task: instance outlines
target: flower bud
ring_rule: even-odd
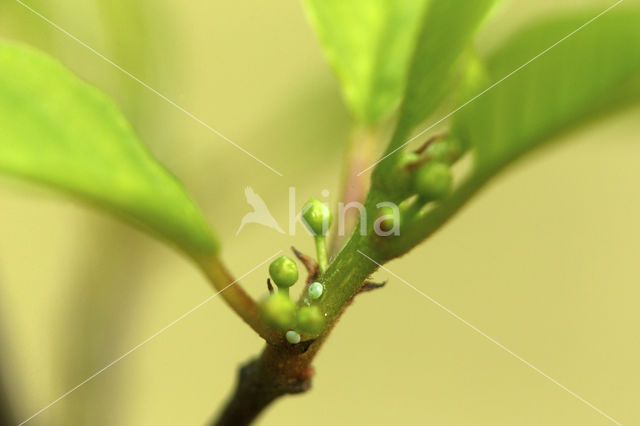
[[[437,140],[427,148],[426,153],[427,157],[432,161],[437,162],[451,164],[457,160],[461,153],[461,149],[460,142],[456,139]]]
[[[324,291],[324,287],[322,283],[318,282],[313,282],[309,287],[307,291],[308,295],[311,300],[315,300],[319,299],[322,295]]]
[[[285,294],[277,292],[264,299],[260,306],[261,314],[264,322],[271,326],[279,328],[284,330],[290,328],[295,324],[296,318],[296,307],[294,302]]]
[[[322,236],[326,234],[331,225],[332,215],[328,207],[318,199],[312,199],[307,202],[303,208],[303,221],[308,229],[315,235],[319,235]]]
[[[374,230],[379,232],[385,236],[396,229],[399,234],[399,211],[394,210],[394,208],[387,206],[383,206],[379,208],[377,218],[374,224]]]
[[[313,334],[320,332],[322,330],[324,323],[324,319],[318,307],[316,306],[305,306],[298,309],[297,320],[297,328],[303,332]]]
[[[417,172],[414,181],[414,188],[418,195],[425,199],[430,201],[443,199],[449,193],[452,183],[452,174],[450,168],[447,164],[436,162],[431,162],[422,166]]]
[[[278,287],[280,289],[287,289],[296,283],[298,279],[298,269],[295,262],[286,256],[281,256],[272,262],[269,268],[269,274],[274,282]]]
[[[411,189],[412,177],[413,174],[410,166],[420,161],[420,156],[412,152],[402,152],[398,161],[391,172],[386,186],[396,195],[401,198],[408,194]]]

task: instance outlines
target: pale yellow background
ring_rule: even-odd
[[[283,227],[287,222],[287,187],[296,185],[299,203],[327,188],[334,201],[349,122],[335,82],[297,1],[126,0],[60,2],[32,0],[29,4],[286,175],[278,177],[13,1],[0,0],[0,37],[28,42],[53,54],[83,77],[115,97],[151,149],[187,185],[224,242],[224,259],[238,277],[275,252],[293,244],[310,253],[313,242],[301,231],[293,238],[251,225],[235,238],[240,219],[248,210],[242,190],[251,185],[266,201]],[[640,298],[640,196],[640,110],[636,109],[605,123],[594,124],[507,170],[434,238],[388,268],[625,425],[640,424],[640,312],[637,305]],[[101,213],[54,194],[3,178],[0,182],[0,324],[4,338],[2,368],[11,378],[13,400],[24,419],[209,296],[212,291],[199,272],[172,250]],[[383,271],[376,276],[390,281],[387,289],[360,297],[341,321],[316,362],[317,376],[312,393],[282,400],[260,419],[263,425],[607,425],[610,421]],[[32,425],[200,425],[210,418],[231,388],[236,366],[258,352],[262,342],[217,298],[32,420]],[[488,47],[532,17],[550,10],[595,2],[559,0],[517,1],[501,9],[481,35],[481,44]],[[256,297],[265,292],[266,266],[243,279],[243,285]]]

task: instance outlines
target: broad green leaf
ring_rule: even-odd
[[[175,178],[155,160],[139,141],[130,126],[117,108],[105,95],[76,77],[59,63],[45,55],[27,47],[0,41],[0,171],[57,188],[110,210],[142,227],[159,235],[190,252],[212,252],[216,250],[216,243],[201,213]]]
[[[404,88],[409,60],[424,8],[429,0],[305,0],[305,5],[312,24],[318,34],[327,58],[340,80],[346,102],[357,120],[367,124],[374,124],[385,118],[400,102]]]
[[[487,172],[492,172],[538,144],[567,131],[593,118],[640,99],[640,8],[609,11],[536,59],[467,106],[455,116],[452,133],[457,136],[469,147],[475,148],[478,168]],[[577,29],[597,15],[599,11],[586,14],[551,18],[538,23],[514,35],[487,59],[487,71],[492,80],[488,83],[497,82]]]
[[[434,111],[442,101],[450,87],[454,67],[484,19],[496,4],[496,0],[432,0],[424,17],[413,55],[399,121],[396,132],[388,151],[394,150],[401,146],[412,129]]]

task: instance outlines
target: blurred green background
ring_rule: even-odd
[[[327,188],[336,202],[349,120],[335,80],[298,2],[137,0],[79,1],[31,0],[29,5],[282,172],[284,177],[277,176],[12,0],[0,0],[0,38],[22,41],[51,53],[78,74],[114,97],[152,152],[184,182],[223,239],[223,258],[237,277],[290,244],[312,253],[313,241],[300,231],[294,238],[251,224],[235,237],[241,217],[251,209],[245,203],[244,188],[251,185],[265,200],[283,228],[288,223],[288,186],[297,187],[297,205]],[[567,136],[566,141],[534,154],[502,174],[437,236],[387,267],[625,425],[640,423],[639,309],[640,200],[637,184],[640,178],[639,109],[635,109]],[[0,325],[2,365],[19,418],[26,418],[209,296],[213,290],[195,268],[169,248],[106,215],[45,190],[0,177]],[[337,424],[538,425],[605,425],[609,421],[385,272],[376,276],[391,281],[385,290],[361,297],[349,310],[318,357],[313,391],[305,396],[284,398],[261,418],[261,425]],[[238,364],[258,353],[261,342],[218,297],[28,423],[36,425],[195,425],[206,423],[231,390]],[[577,0],[514,1],[505,4],[482,31],[480,45],[490,47],[531,18],[559,9],[610,2]],[[256,298],[265,292],[266,266],[241,281]]]

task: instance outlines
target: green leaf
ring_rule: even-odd
[[[340,80],[345,99],[356,120],[368,124],[374,124],[385,118],[400,102],[405,84],[408,64],[423,11],[429,0],[305,0],[305,5],[310,19],[320,39],[327,58]]]
[[[640,9],[613,10],[603,15],[505,80],[460,111],[454,118],[452,133],[460,138],[467,146],[475,149],[477,162],[480,171],[491,173],[533,147],[596,117],[640,99]],[[602,11],[595,11],[588,14],[577,14],[544,20],[514,35],[487,59],[487,70],[492,82],[497,82],[586,23]]]
[[[403,145],[413,128],[430,115],[442,101],[451,85],[454,67],[484,19],[496,4],[496,0],[432,0],[422,23],[411,65],[405,94],[396,131],[388,150],[390,152]]]
[[[201,213],[175,178],[155,160],[139,141],[130,126],[114,104],[105,95],[76,77],[60,64],[47,56],[30,48],[0,41],[0,171],[54,187],[75,195],[110,210],[142,227],[163,237],[190,252],[212,252],[216,250],[216,243]]]

